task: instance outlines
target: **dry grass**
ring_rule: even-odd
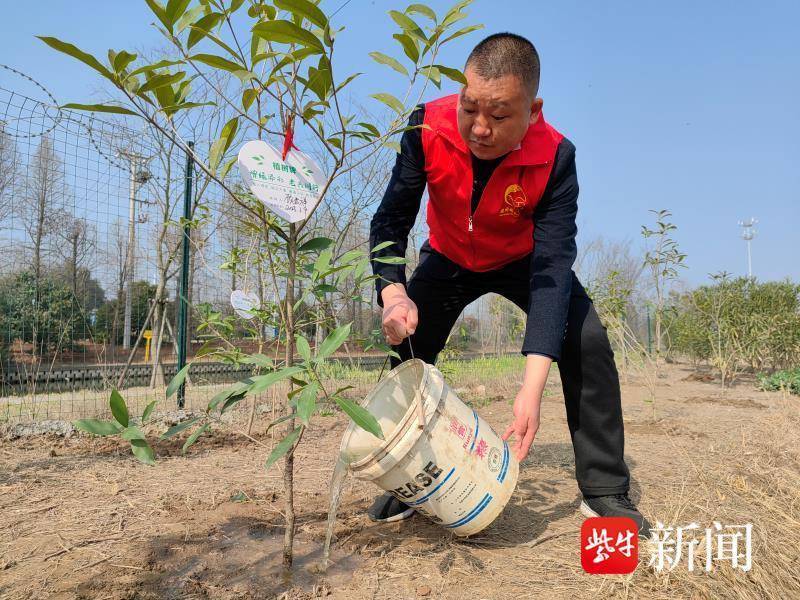
[[[543,405],[543,422],[532,453],[523,463],[517,491],[499,520],[474,540],[458,540],[420,517],[400,524],[374,526],[362,514],[377,490],[361,481],[348,483],[336,531],[335,566],[324,578],[313,572],[321,547],[332,457],[346,422],[338,416],[322,417],[299,449],[297,484],[299,510],[297,568],[291,580],[282,579],[276,569],[281,528],[279,471],[263,472],[264,451],[233,433],[217,432],[181,457],[179,440],[156,448],[162,459],[154,469],[139,465],[116,440],[37,438],[0,445],[0,598],[308,598],[324,596],[353,600],[379,598],[721,598],[778,599],[800,597],[800,461],[796,441],[800,436],[796,399],[739,385],[722,398],[713,383],[686,380],[689,370],[671,366],[660,383],[655,423],[650,406],[642,402],[648,391],[635,381],[624,387],[627,459],[632,472],[632,495],[649,518],[673,525],[753,524],[752,568],[748,573],[716,565],[711,572],[687,570],[685,561],[669,572],[656,573],[646,565],[650,555],[643,549],[639,568],[630,576],[589,576],[582,571],[578,557],[579,499],[573,477],[574,464],[559,387],[555,380]],[[491,382],[469,381],[455,374],[464,396],[482,405],[481,412],[497,429],[505,425],[517,381],[508,375]]]

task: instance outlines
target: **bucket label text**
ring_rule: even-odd
[[[443,470],[431,461],[424,467],[423,471],[414,476],[414,480],[406,483],[397,488],[393,489],[392,492],[395,496],[405,499],[411,498],[431,485],[437,479],[441,476]]]

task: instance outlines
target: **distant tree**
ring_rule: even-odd
[[[4,320],[3,327],[10,340],[20,340],[34,344],[33,350],[34,356],[40,357],[49,351],[57,351],[72,344],[83,321],[76,307],[72,291],[55,277],[48,275],[42,276],[37,280],[32,271],[24,271],[0,280],[0,304],[3,308]]]
[[[662,353],[663,327],[665,317],[666,303],[671,286],[678,276],[677,268],[686,268],[684,261],[687,255],[681,252],[676,241],[671,236],[671,232],[678,228],[669,220],[672,216],[669,210],[651,210],[656,219],[656,229],[649,229],[646,225],[642,225],[641,230],[642,236],[647,240],[653,237],[654,243],[651,248],[646,251],[643,265],[649,270],[655,296],[654,308],[655,324],[655,336],[656,368]]]
[[[58,236],[62,242],[56,245],[56,252],[64,262],[64,268],[70,288],[78,299],[80,283],[79,278],[82,268],[91,266],[94,261],[96,248],[96,229],[94,225],[82,218],[69,216],[58,232]],[[87,274],[89,270],[84,268],[82,273]]]
[[[107,235],[107,243],[102,251],[107,265],[113,270],[113,281],[116,299],[123,298],[128,266],[127,257],[127,235],[123,224],[118,218],[113,223]],[[120,331],[124,305],[124,302],[114,302],[113,311],[110,315],[107,325],[103,328],[104,333],[103,339],[111,344],[111,360],[115,360],[116,352],[116,346],[122,338]]]
[[[16,145],[14,140],[4,129],[2,122],[0,122],[0,223],[9,215],[11,208],[11,192],[16,185],[18,173],[18,155]]]
[[[63,285],[72,291],[74,299],[79,308],[88,320],[92,312],[98,309],[106,302],[105,291],[99,282],[92,276],[92,272],[88,268],[82,267],[78,267],[75,273],[65,267],[48,271],[52,276]]]
[[[52,141],[49,137],[43,137],[33,157],[24,184],[20,182],[20,191],[15,209],[28,238],[31,263],[31,271],[35,280],[39,280],[42,274],[44,261],[49,250],[47,243],[61,223],[63,200],[66,194],[62,161],[55,151]]]
[[[43,277],[44,261],[50,252],[49,242],[56,229],[63,220],[63,199],[66,194],[62,162],[55,150],[51,139],[45,135],[41,141],[33,157],[24,181],[19,181],[14,209],[28,238],[28,243],[25,249],[31,261],[30,273],[33,279],[34,289],[34,305],[38,303],[36,291]],[[28,332],[34,350],[47,345],[39,343],[38,319],[34,319],[30,324],[34,328]]]

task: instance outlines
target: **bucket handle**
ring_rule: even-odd
[[[424,404],[422,394],[421,386],[417,386],[415,394],[415,402],[417,407],[418,429],[423,430],[426,424],[424,410]],[[411,341],[411,335],[408,338],[409,347],[412,359],[415,359],[413,348]],[[424,364],[423,366],[423,375],[424,373]]]
[[[424,411],[424,404],[420,387],[418,386],[415,393],[415,401],[417,408],[418,429],[423,430],[426,423]],[[389,360],[389,356],[387,355],[378,377],[378,381],[380,381],[386,366]],[[412,360],[415,359],[413,348],[411,341],[411,334],[407,338]]]

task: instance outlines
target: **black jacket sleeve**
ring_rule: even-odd
[[[373,273],[379,276],[376,283],[378,305],[383,306],[381,290],[391,283],[406,283],[405,264],[386,264],[373,259],[380,257],[405,257],[409,234],[416,220],[426,183],[426,177],[421,132],[421,126],[404,131],[400,142],[401,150],[397,157],[387,189],[378,208],[371,221],[370,232],[370,249],[385,241],[391,241],[395,243],[371,255]],[[424,105],[419,105],[409,118],[409,126],[420,126],[424,119]]]
[[[565,331],[572,284],[572,268],[577,252],[575,240],[577,232],[576,222],[578,190],[574,145],[564,138],[558,147],[550,177],[542,197],[534,212],[534,249],[531,262],[530,299],[525,336],[521,352],[525,355],[532,353],[548,356],[555,360],[559,360]]]

